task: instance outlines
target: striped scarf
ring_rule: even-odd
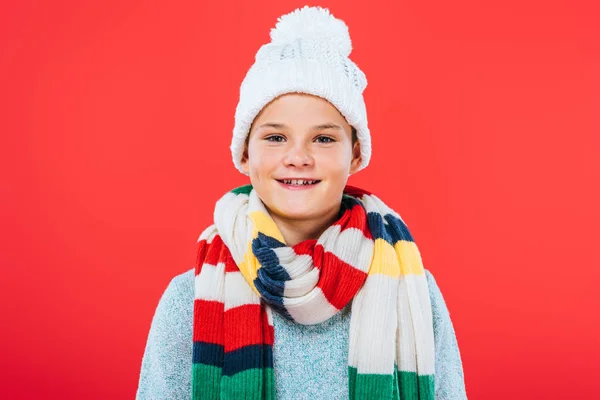
[[[192,391],[192,399],[275,399],[275,392],[272,349],[274,341],[273,310],[288,319],[306,325],[321,323],[340,311],[352,300],[349,339],[349,399],[434,399],[434,343],[431,307],[426,278],[419,251],[407,227],[398,215],[375,196],[361,189],[347,186],[344,191],[338,220],[324,231],[318,240],[306,240],[292,247],[286,245],[280,231],[251,185],[246,185],[227,193],[216,204],[213,224],[200,235],[195,272]]]

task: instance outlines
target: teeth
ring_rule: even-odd
[[[295,180],[283,180],[284,183],[290,185],[310,185],[316,183],[317,181],[302,180],[298,180],[294,179]]]

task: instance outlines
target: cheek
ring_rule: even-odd
[[[351,159],[348,154],[344,151],[340,151],[335,154],[330,153],[322,154],[317,160],[317,165],[323,172],[327,172],[328,174],[338,176],[338,175],[343,176],[348,175],[349,172]]]
[[[281,162],[279,155],[275,152],[271,151],[266,151],[260,148],[254,148],[249,154],[249,158],[248,162],[250,170],[251,175],[256,175],[254,176],[269,174],[278,167]]]

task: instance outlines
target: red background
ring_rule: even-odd
[[[241,80],[278,17],[305,3],[286,1],[161,2],[113,0],[109,1],[4,1],[0,9],[1,259],[0,297],[2,306],[0,397],[9,399],[58,398],[88,399],[133,398],[149,325],[159,297],[172,277],[193,267],[196,237],[210,223],[214,202],[228,189],[247,182],[234,168],[228,150]],[[349,25],[354,47],[352,58],[366,73],[370,84],[365,91],[374,150],[372,164],[349,181],[373,191],[402,214],[420,246],[426,268],[433,272],[449,306],[461,350],[470,399],[538,399],[591,398],[598,395],[600,336],[597,289],[600,261],[596,243],[600,224],[599,51],[598,11],[591,2],[506,0],[502,2],[458,1],[321,2]]]

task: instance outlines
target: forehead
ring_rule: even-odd
[[[317,96],[301,93],[288,93],[277,98],[266,105],[260,112],[255,119],[255,123],[262,122],[275,122],[300,123],[304,122],[313,125],[316,123],[335,123],[340,124],[346,121],[345,119],[336,107],[326,100]]]

